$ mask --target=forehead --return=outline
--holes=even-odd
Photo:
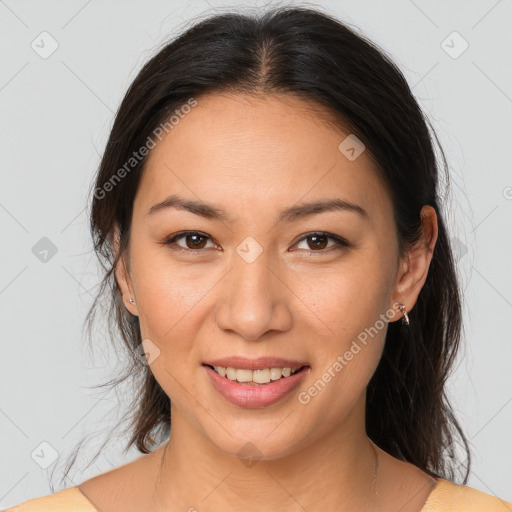
[[[181,116],[173,127],[151,151],[143,173],[136,199],[136,208],[148,208],[173,192],[189,198],[206,200],[234,210],[251,205],[288,205],[300,201],[337,196],[358,203],[370,212],[376,207],[390,208],[389,199],[385,193],[371,157],[364,151],[354,159],[350,159],[338,148],[351,133],[344,125],[335,125],[333,116],[320,105],[288,95],[249,96],[226,94],[212,94],[197,98],[197,105]]]

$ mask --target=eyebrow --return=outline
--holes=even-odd
[[[328,199],[295,205],[280,212],[278,219],[278,223],[287,222],[291,222],[304,217],[329,211],[346,211],[356,213],[367,219],[368,215],[367,211],[359,205],[343,200],[336,198],[334,199]],[[146,215],[151,215],[155,213],[169,208],[173,208],[188,211],[196,215],[213,220],[218,220],[224,222],[232,222],[233,220],[226,211],[214,206],[200,201],[196,201],[182,198],[177,195],[171,195],[162,201],[152,206]]]

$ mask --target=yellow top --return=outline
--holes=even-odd
[[[506,501],[473,488],[456,484],[444,479],[436,478],[437,482],[420,512],[512,512],[512,503]],[[11,508],[7,509],[3,512],[100,512],[81,492],[77,487],[72,487],[47,496],[31,499]]]

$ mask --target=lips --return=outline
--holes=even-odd
[[[240,383],[221,376],[207,364],[202,365],[213,388],[229,402],[234,405],[244,408],[257,408],[266,407],[275,404],[291,394],[307,376],[311,370],[309,366],[303,366],[301,370],[287,377],[284,377],[269,383],[260,385],[250,385],[246,383]],[[217,360],[224,363],[229,361],[232,363],[233,359],[225,360]],[[280,365],[283,361],[288,364],[293,362],[281,359]],[[263,364],[260,359],[257,364]],[[267,359],[265,364],[269,364]]]
[[[295,360],[276,357],[262,357],[254,359],[250,359],[239,356],[234,356],[212,360],[204,361],[203,365],[211,366],[232,367],[230,368],[256,370],[276,367],[283,368],[299,368],[303,366],[309,366],[308,361]]]

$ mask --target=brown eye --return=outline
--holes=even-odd
[[[175,234],[162,243],[171,247],[171,249],[181,251],[200,251],[207,248],[208,242],[211,242],[213,248],[218,249],[209,236],[203,233],[195,231],[188,231]],[[326,249],[331,249],[346,247],[350,246],[349,242],[339,236],[328,233],[318,232],[311,233],[303,237],[298,243],[299,244],[306,241],[306,250],[310,252],[318,252],[316,253],[330,252]],[[180,239],[185,239],[185,246],[177,243]],[[329,241],[334,242],[329,246]]]
[[[206,235],[199,232],[192,231],[190,232],[184,232],[174,235],[165,241],[165,245],[177,244],[177,250],[181,250],[185,251],[190,250],[200,250],[204,249],[209,240],[211,240],[209,236]],[[175,242],[182,239],[186,240],[185,241],[185,246],[181,245]]]
[[[313,243],[309,244],[308,242],[309,247],[314,250],[319,249],[323,249],[327,246],[328,242],[328,237],[321,235],[312,235],[307,237],[307,240],[309,240]]]
[[[190,235],[185,235],[186,244],[188,248],[193,249],[203,249],[206,243],[206,238],[201,235],[193,234],[188,234]],[[190,240],[190,244],[188,243]]]
[[[328,233],[320,232],[313,233],[310,233],[305,236],[299,241],[298,246],[305,241],[307,246],[305,249],[311,252],[317,252],[321,253],[326,252],[330,252],[331,247],[339,249],[350,246],[349,242],[339,236]],[[334,242],[329,246],[329,241]]]

